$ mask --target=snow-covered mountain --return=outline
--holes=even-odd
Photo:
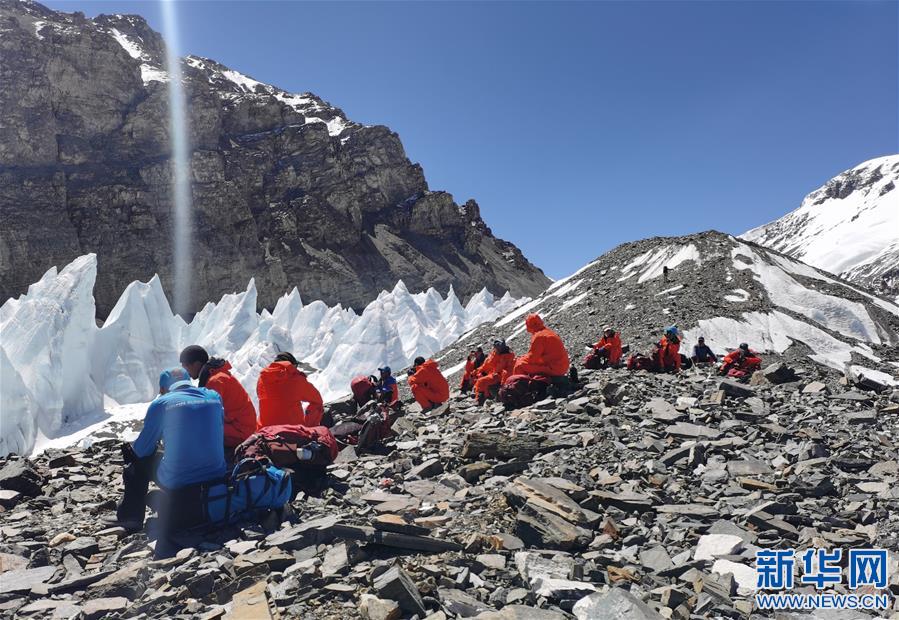
[[[615,325],[632,351],[648,352],[666,325],[676,324],[683,333],[683,350],[689,353],[700,334],[718,355],[734,349],[743,341],[762,354],[765,361],[785,360],[813,372],[856,372],[893,382],[899,367],[899,306],[827,273],[774,251],[715,231],[681,237],[654,238],[621,245],[566,278],[556,281],[545,293],[494,322],[484,324],[438,355],[444,367],[459,370],[466,353],[474,346],[487,344],[497,336],[504,337],[518,355],[527,349],[528,339],[523,320],[528,312],[537,312],[562,336],[576,365],[583,355],[585,343],[596,341],[604,324]]]
[[[899,155],[890,155],[867,161],[838,175],[806,197],[799,208],[779,219],[744,233],[741,238],[773,248],[813,266],[891,296],[899,295],[899,162]]]
[[[360,315],[339,305],[329,307],[321,301],[304,304],[296,288],[279,299],[273,311],[257,314],[257,288],[252,278],[244,291],[225,295],[218,303],[209,303],[187,324],[173,313],[157,276],[146,283],[133,281],[125,290],[101,327],[97,328],[92,290],[97,276],[97,257],[92,254],[80,257],[60,271],[52,268],[22,296],[0,306],[0,360],[2,376],[0,454],[30,452],[35,443],[69,433],[103,419],[104,398],[107,406],[149,402],[157,394],[159,370],[178,365],[178,352],[188,344],[201,344],[213,355],[228,358],[236,375],[255,401],[257,375],[279,352],[289,351],[311,368],[311,379],[326,399],[347,393],[349,380],[357,374],[370,374],[385,364],[401,370],[417,355],[430,356],[482,322],[495,320],[522,302],[507,294],[498,300],[484,288],[463,307],[451,288],[445,298],[434,289],[412,295],[401,280],[390,292],[383,291]]]

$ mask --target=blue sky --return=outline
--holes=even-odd
[[[899,151],[898,2],[395,2],[192,2],[178,3],[182,52],[211,57],[255,78],[294,91],[313,91],[364,124],[385,124],[400,134],[410,159],[422,163],[431,189],[449,190],[460,203],[475,197],[495,234],[514,242],[551,277],[562,277],[619,243],[649,236],[681,234],[713,228],[737,234],[797,208],[804,195],[844,169],[874,157]],[[52,8],[87,13],[139,13],[160,31],[162,19],[156,2],[50,2]]]

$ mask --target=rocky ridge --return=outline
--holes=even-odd
[[[188,56],[182,63],[191,145],[191,182],[195,222],[193,310],[256,277],[260,307],[272,308],[280,294],[296,285],[303,297],[360,308],[401,279],[413,290],[454,288],[465,299],[485,286],[499,296],[508,290],[516,297],[539,293],[550,281],[511,244],[493,236],[473,199],[459,206],[448,193],[430,190],[420,166],[409,161],[398,136],[386,127],[361,125],[312,93],[294,94],[257,81],[207,58]],[[49,268],[94,251],[101,261],[96,294],[99,315],[105,316],[126,284],[158,274],[166,291],[172,291],[172,222],[170,146],[164,40],[138,16],[101,15],[93,19],[51,10],[35,2],[0,1],[0,68],[4,83],[0,96],[4,117],[0,130],[0,298],[15,297]]]
[[[681,352],[688,353],[700,334],[719,356],[745,340],[767,360],[794,363],[816,358],[815,372],[842,374],[861,365],[893,377],[899,364],[899,306],[846,281],[792,259],[776,251],[714,230],[680,237],[658,237],[622,244],[568,277],[553,283],[547,291],[511,314],[473,330],[437,356],[443,368],[459,369],[469,350],[479,345],[486,346],[496,337],[504,338],[516,354],[526,351],[529,340],[522,321],[528,312],[537,312],[564,340],[574,362],[581,361],[586,344],[598,340],[603,324],[614,325],[631,352],[647,352],[667,325],[676,324],[685,336]]]

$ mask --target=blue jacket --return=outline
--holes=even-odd
[[[156,478],[160,486],[167,489],[174,489],[206,481],[222,479],[226,472],[223,446],[224,428],[224,411],[220,395],[212,390],[194,387],[181,387],[157,398],[149,406],[141,433],[133,444],[135,454],[142,458],[153,454],[160,439],[164,442],[164,454],[158,469]]]
[[[707,345],[700,345],[696,344],[698,345],[694,345],[693,354],[693,358],[699,361],[716,361],[716,356]]]

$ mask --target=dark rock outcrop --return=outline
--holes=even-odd
[[[292,94],[253,80],[206,58],[188,57],[181,62],[189,117],[191,185],[195,226],[193,308],[244,286],[255,275],[261,306],[272,307],[277,297],[296,285],[305,298],[360,307],[402,278],[411,289],[454,287],[461,296],[469,296],[486,286],[495,293],[535,296],[550,281],[511,244],[492,236],[474,200],[459,206],[447,192],[430,192],[421,167],[408,160],[398,136],[384,126],[364,126],[347,119],[343,112],[311,94]],[[0,297],[19,295],[50,266],[65,264],[82,253],[97,252],[100,263],[96,294],[98,313],[105,315],[129,282],[159,274],[166,290],[172,291],[172,207],[168,92],[164,40],[138,16],[102,15],[94,19],[52,11],[39,4],[0,0],[0,109]]]

